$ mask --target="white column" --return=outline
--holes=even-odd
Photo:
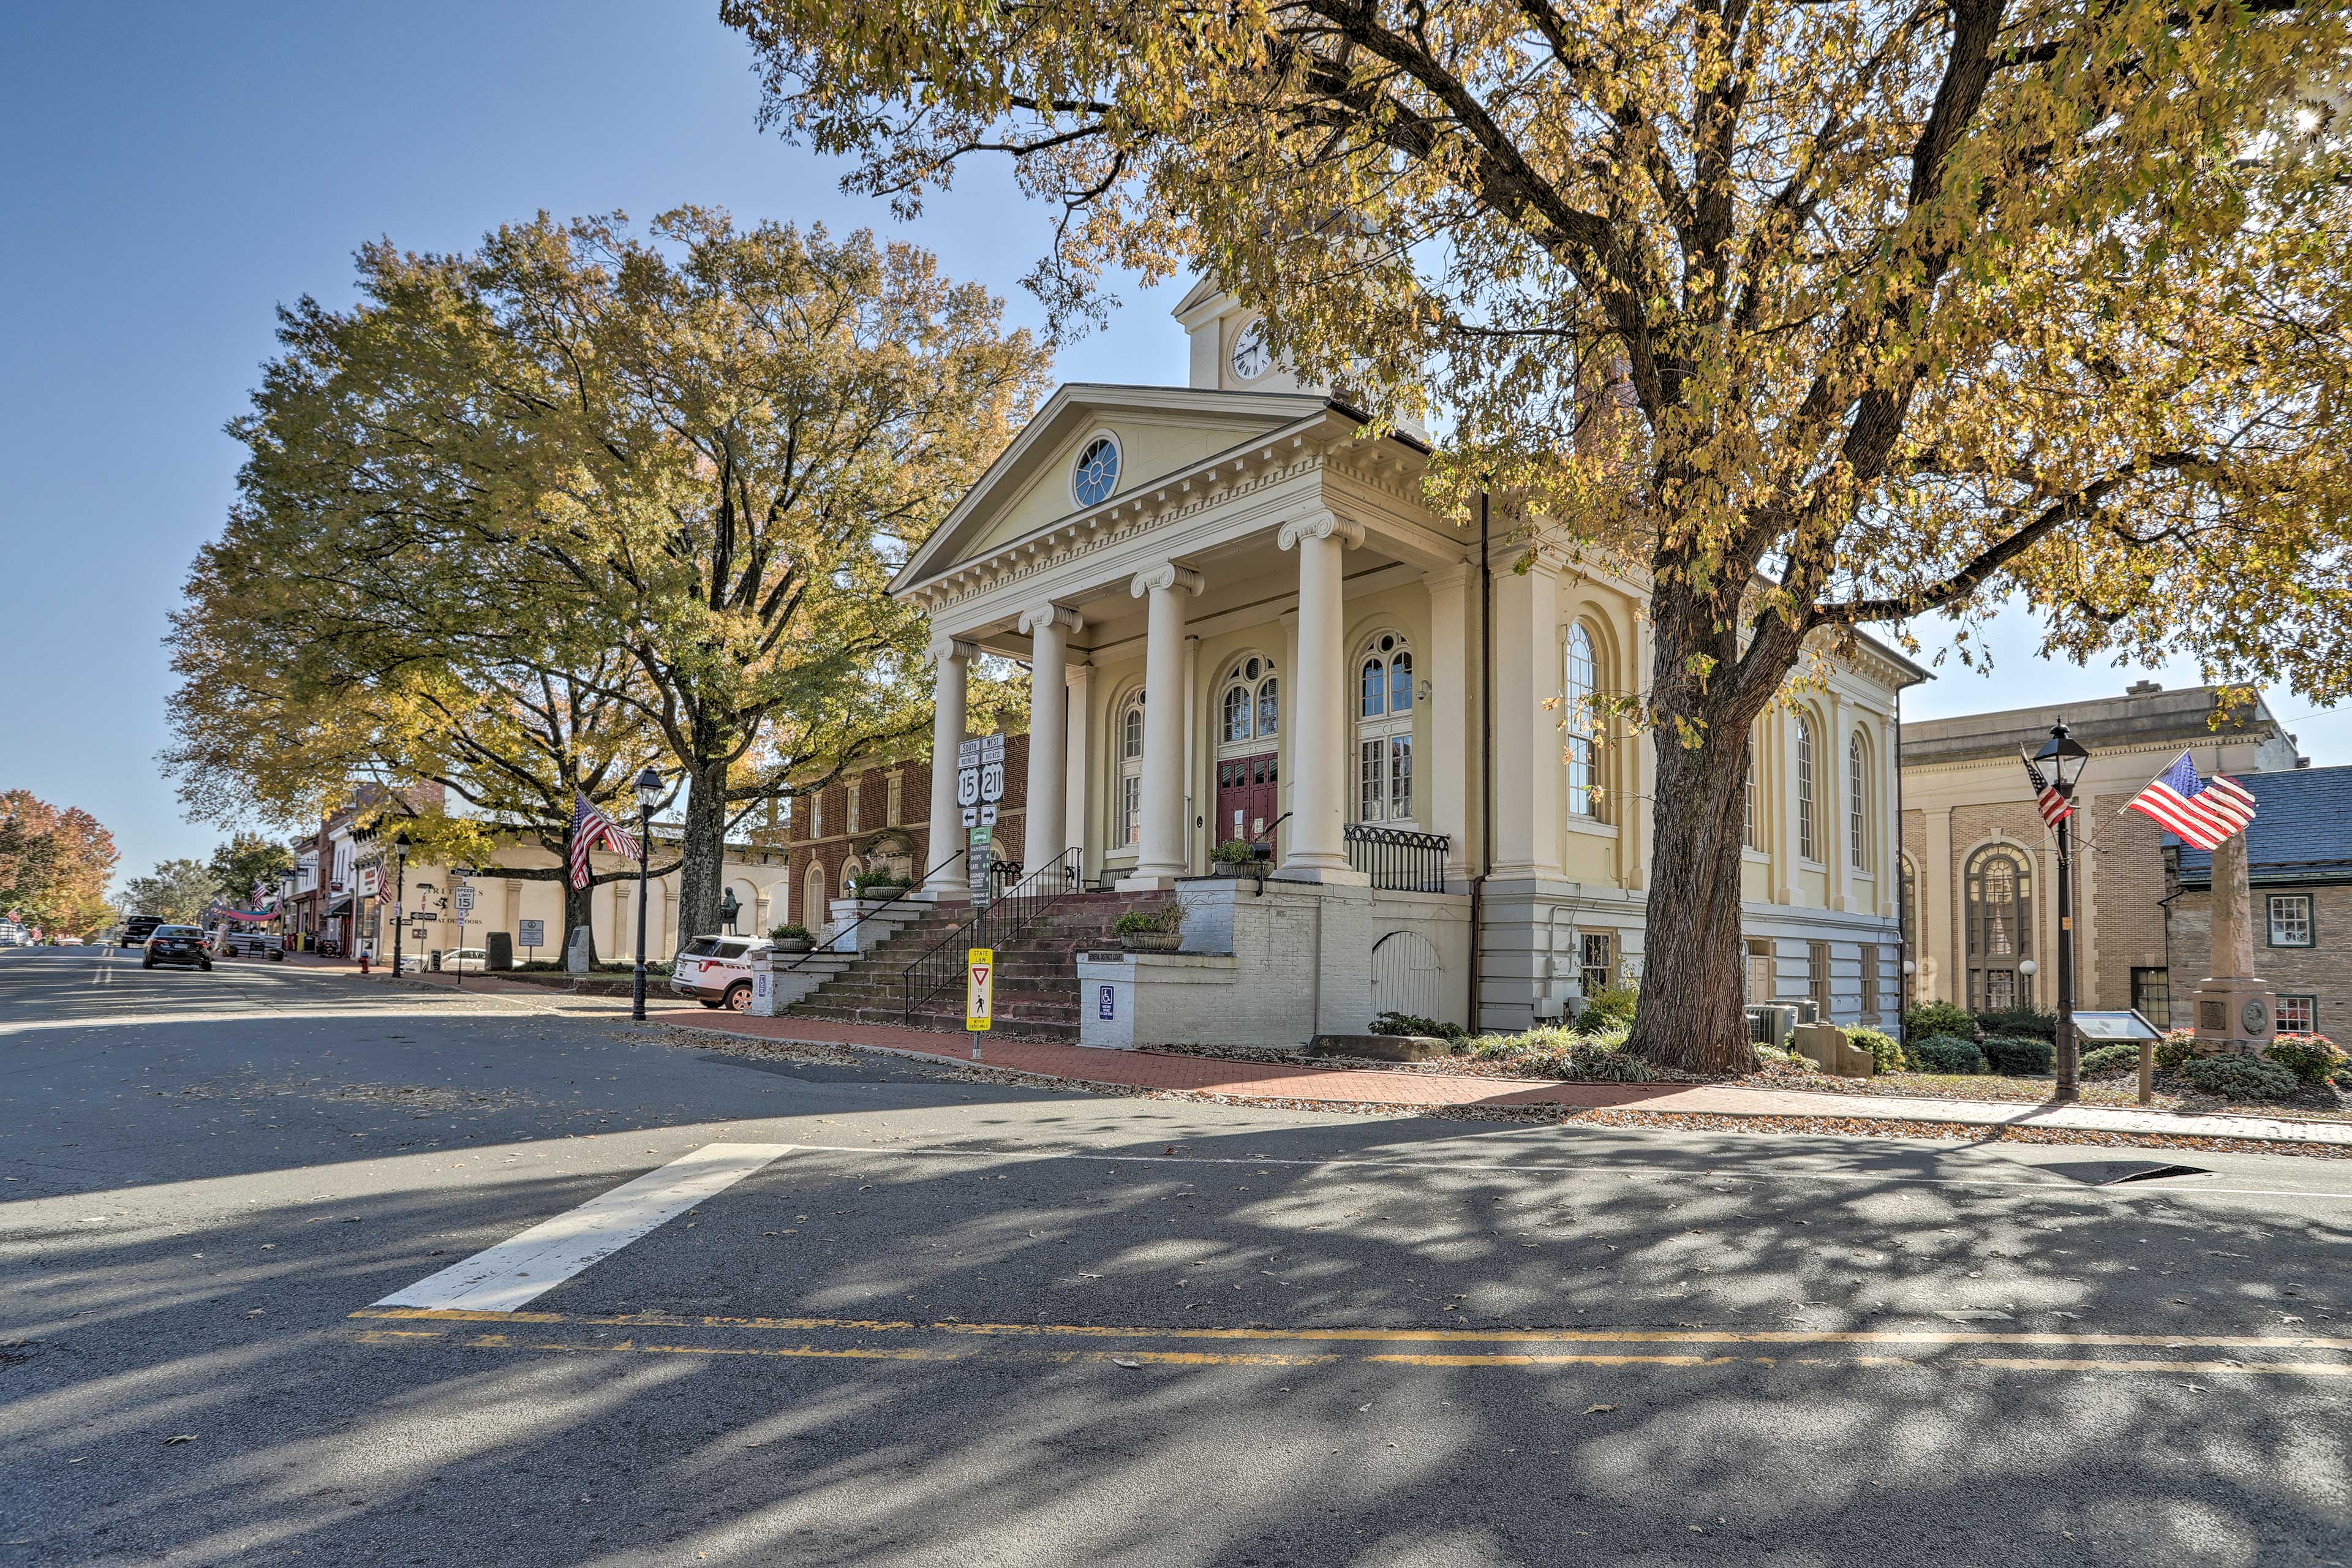
[[[1131,873],[1118,885],[1124,890],[1164,888],[1186,871],[1184,818],[1184,713],[1185,595],[1199,593],[1203,582],[1198,574],[1170,562],[1137,574],[1129,584],[1132,596],[1148,599],[1144,743],[1140,782],[1139,858]]]
[[[1858,908],[1852,861],[1851,816],[1853,796],[1848,752],[1853,722],[1853,706],[1844,694],[1832,691],[1828,701],[1831,732],[1828,746],[1831,780],[1822,793],[1829,817],[1830,841],[1827,845],[1829,907],[1839,911],[1854,912]]]
[[[1475,747],[1468,694],[1468,672],[1472,651],[1466,638],[1466,589],[1471,569],[1458,565],[1423,574],[1429,599],[1432,645],[1425,668],[1433,689],[1429,712],[1430,755],[1421,765],[1429,794],[1431,828],[1448,838],[1444,875],[1449,886],[1466,883],[1468,876],[1468,794]]]
[[[1066,717],[1064,844],[1087,851],[1087,873],[1098,870],[1098,859],[1089,846],[1092,763],[1095,754],[1091,688],[1092,666],[1083,661],[1066,668]]]
[[[966,732],[966,673],[969,659],[977,653],[973,645],[943,636],[934,638],[929,650],[935,664],[935,700],[927,861],[947,861],[930,873],[922,892],[932,900],[969,900],[970,891],[961,847],[965,840],[955,785],[958,751]]]
[[[1296,696],[1291,700],[1294,800],[1289,847],[1279,874],[1289,879],[1360,883],[1368,879],[1349,869],[1343,832],[1350,755],[1347,721],[1342,552],[1348,543],[1362,544],[1363,526],[1324,510],[1286,524],[1277,535],[1280,548],[1297,550],[1299,573]]]
[[[1084,625],[1077,613],[1048,603],[1024,611],[1018,624],[1032,637],[1031,715],[1023,858],[1028,868],[1039,868],[1064,852],[1070,843],[1065,836],[1068,704],[1066,659],[1069,634]]]
[[[1560,877],[1562,745],[1559,712],[1544,704],[1560,694],[1561,674],[1557,572],[1538,557],[1522,573],[1504,573],[1495,583],[1496,875],[1509,878]]]

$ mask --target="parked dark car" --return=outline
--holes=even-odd
[[[163,964],[193,965],[209,973],[213,965],[205,933],[199,927],[164,924],[156,926],[144,943],[143,968],[152,969]]]
[[[134,915],[126,919],[119,944],[124,948],[143,947],[150,936],[165,922],[159,917]]]

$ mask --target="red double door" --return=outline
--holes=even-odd
[[[1249,842],[1262,841],[1278,815],[1278,765],[1276,752],[1253,757],[1223,759],[1218,762],[1215,815],[1212,821],[1213,842],[1220,843],[1237,838]]]

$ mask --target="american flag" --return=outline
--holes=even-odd
[[[2189,752],[2186,749],[2175,762],[2126,803],[2126,807],[2151,818],[2190,845],[2208,852],[2251,824],[2256,814],[2256,803],[2252,794],[2223,774],[2200,781]]]
[[[570,869],[571,885],[576,889],[586,889],[591,883],[590,853],[600,846],[625,858],[635,858],[638,853],[637,843],[583,795],[577,795],[572,827]]]
[[[2046,825],[2053,829],[2075,809],[2063,794],[2045,777],[2031,758],[2022,759],[2032,785],[2035,793],[2040,812]]]

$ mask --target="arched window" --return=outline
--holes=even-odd
[[[1255,654],[1237,660],[1226,672],[1220,709],[1219,743],[1223,746],[1241,746],[1244,750],[1261,749],[1242,743],[1274,739],[1279,732],[1279,686],[1272,661]]]
[[[1815,746],[1813,728],[1809,718],[1800,715],[1796,723],[1796,780],[1799,814],[1799,845],[1801,858],[1811,861],[1821,860],[1815,782]]]
[[[862,872],[864,868],[857,857],[853,855],[845,858],[839,870],[839,897],[846,900],[855,894],[851,885],[852,879]]]
[[[1080,452],[1072,471],[1072,495],[1080,507],[1091,507],[1108,498],[1115,490],[1120,468],[1119,448],[1114,437],[1105,434],[1095,437]]]
[[[1904,938],[1903,957],[1914,966],[1902,976],[1903,1006],[1906,1012],[1916,1004],[1916,956],[1921,935],[1917,902],[1917,886],[1914,864],[1906,855],[1900,861],[1900,909]]]
[[[1580,621],[1570,626],[1564,651],[1563,711],[1564,752],[1568,773],[1568,808],[1570,815],[1596,821],[1608,821],[1607,796],[1602,762],[1602,727],[1597,707],[1599,675],[1592,635]]]
[[[1867,801],[1867,767],[1865,745],[1862,735],[1858,731],[1850,738],[1847,756],[1848,785],[1848,847],[1850,867],[1854,870],[1864,871],[1870,869]]]
[[[828,917],[825,895],[825,879],[823,865],[813,861],[808,868],[803,879],[803,904],[798,923],[804,925],[814,933],[822,933]]]
[[[1746,847],[1759,850],[1762,847],[1757,814],[1758,759],[1752,731],[1747,743],[1747,764],[1744,786],[1744,809],[1743,843]]]
[[[2020,972],[2019,965],[2032,954],[2032,871],[2024,852],[2009,845],[1993,845],[1971,856],[1965,873],[1966,937],[1969,974],[1968,1005],[1972,1011],[1998,1011],[2032,1004],[2032,977]]]
[[[1117,842],[1127,847],[1139,844],[1140,783],[1144,752],[1144,706],[1147,693],[1139,688],[1126,700],[1118,726],[1118,742],[1117,798],[1118,814]]]
[[[1366,823],[1410,822],[1413,817],[1412,718],[1415,696],[1412,657],[1404,637],[1395,632],[1381,632],[1368,639],[1358,655],[1360,709],[1356,730],[1359,794],[1358,820]]]

